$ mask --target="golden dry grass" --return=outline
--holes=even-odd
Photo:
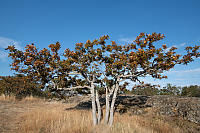
[[[14,95],[9,96],[5,96],[3,93],[1,96],[0,94],[0,101],[19,101],[19,100],[16,99]],[[26,97],[21,100],[20,101],[43,101],[46,99],[43,99],[31,96],[28,96]]]
[[[0,97],[0,101],[15,101],[15,97],[11,95],[12,96],[5,96],[3,93]]]
[[[93,127],[92,124],[91,112],[89,111],[82,111],[78,110],[64,111],[60,108],[56,107],[58,108],[55,108],[50,110],[45,108],[41,109],[34,110],[23,115],[22,119],[22,123],[19,125],[18,132],[21,133],[27,133],[25,132],[34,133],[88,133],[92,132],[101,133],[134,133],[132,132],[139,133],[157,133],[155,132],[162,133],[179,133],[180,129],[176,128],[172,128],[169,124],[165,123],[160,120],[154,121],[151,120],[151,117],[132,116],[126,115],[122,115],[116,114],[115,118],[115,122],[112,128],[107,127],[102,124],[96,127]]]
[[[11,131],[19,133],[178,133],[182,131],[179,128],[173,127],[159,119],[154,119],[151,114],[144,116],[131,116],[127,114],[123,115],[116,113],[114,123],[114,125],[110,128],[102,124],[98,125],[100,126],[93,127],[92,123],[91,112],[84,110],[65,110],[75,104],[64,104],[57,102],[46,102],[36,98],[30,97],[19,102],[15,102],[10,109],[18,107],[18,112],[20,108],[22,113],[13,112],[16,117],[16,123],[14,123],[16,128]],[[24,106],[21,109],[20,106]],[[1,97],[0,101],[3,100]],[[8,100],[9,99],[4,99],[4,100]]]

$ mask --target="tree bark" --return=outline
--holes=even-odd
[[[99,124],[100,123],[102,114],[101,107],[99,100],[99,97],[97,89],[96,91],[96,100],[98,113],[97,118],[97,124]]]
[[[91,90],[90,88],[91,92],[92,108],[92,113],[93,121],[93,125],[96,126],[97,125],[97,121],[96,110],[95,95],[94,85],[93,81],[91,84]]]
[[[107,124],[108,122],[109,116],[110,104],[109,105],[110,94],[109,96],[107,85],[106,87],[106,111],[105,115],[104,124]]]
[[[114,118],[114,107],[117,95],[119,87],[119,83],[116,84],[116,85],[112,99],[111,108],[110,106],[110,111],[109,124],[108,122],[109,126],[112,126]]]
[[[51,80],[51,82],[52,82],[54,87],[52,88],[57,89],[56,84],[57,83],[53,83],[55,82]]]

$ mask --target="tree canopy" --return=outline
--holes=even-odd
[[[39,51],[34,44],[28,45],[25,47],[25,51],[17,50],[14,46],[10,46],[6,49],[9,50],[9,56],[13,59],[13,63],[11,64],[11,68],[19,73],[23,73],[35,80],[44,85],[48,83],[54,85],[54,90],[68,90],[84,88],[88,88],[91,92],[93,121],[94,125],[100,123],[101,119],[101,107],[99,103],[99,92],[98,88],[104,88],[106,96],[106,108],[105,123],[111,125],[112,125],[113,121],[115,100],[119,91],[128,85],[128,83],[124,81],[130,80],[133,82],[138,82],[143,85],[145,85],[143,81],[140,81],[139,77],[151,76],[152,78],[161,79],[168,77],[162,73],[168,71],[176,65],[181,64],[186,65],[200,56],[199,49],[200,46],[188,47],[185,48],[186,52],[184,56],[176,53],[176,47],[168,47],[165,44],[161,45],[156,42],[165,38],[164,34],[157,33],[148,34],[144,33],[140,33],[133,42],[125,45],[119,44],[114,41],[108,41],[109,37],[106,35],[92,41],[89,40],[84,43],[76,43],[75,50],[65,49],[63,59],[61,59],[59,54],[60,44],[59,42],[49,45],[50,50],[45,48]]]

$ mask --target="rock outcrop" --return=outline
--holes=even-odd
[[[157,108],[157,109],[156,113],[164,115],[177,116],[182,117],[185,119],[195,123],[200,123],[200,98],[192,97],[184,97],[166,96],[154,96],[150,97],[146,103],[146,104],[155,108]]]

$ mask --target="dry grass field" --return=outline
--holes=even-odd
[[[2,96],[0,98],[0,132],[3,133],[182,133],[183,131],[178,127],[168,123],[159,118],[155,118],[152,114],[148,114],[139,116],[131,116],[127,114],[121,115],[116,113],[115,117],[114,124],[111,128],[107,127],[102,124],[96,127],[93,127],[92,124],[91,112],[86,110],[68,110],[66,109],[76,105],[76,103],[72,103],[68,104],[59,102],[48,102],[47,100],[31,97],[26,98],[20,101],[15,100],[13,97],[4,98],[6,97]]]

